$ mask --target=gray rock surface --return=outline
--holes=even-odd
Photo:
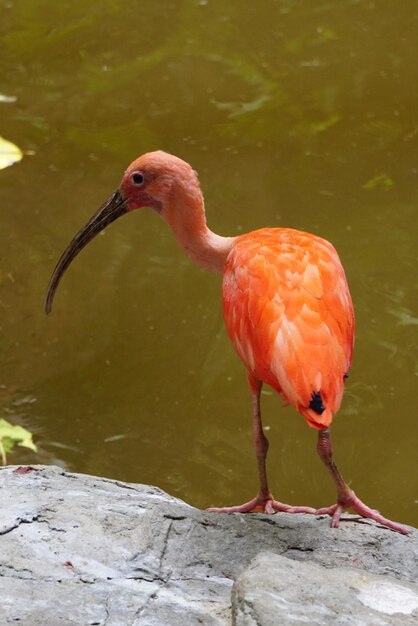
[[[293,561],[285,557],[269,553],[264,553],[257,556],[235,583],[233,593],[233,623],[237,626],[293,626],[297,623],[306,623],[312,626],[331,626],[342,625],[365,626],[416,626],[418,622],[418,586],[391,578],[373,575],[351,568],[339,568],[327,569],[314,563],[304,563]]]
[[[127,626],[229,626],[233,613],[236,626],[281,624],[289,622],[271,620],[262,604],[250,594],[264,586],[267,605],[292,591],[272,586],[280,579],[283,586],[283,562],[294,568],[292,576],[304,580],[315,572],[317,587],[311,586],[312,602],[332,610],[323,597],[329,587],[332,596],[343,586],[344,575],[339,568],[357,568],[347,584],[352,586],[359,610],[366,605],[359,600],[358,576],[374,574],[383,576],[382,582],[394,583],[390,578],[414,583],[418,578],[418,530],[408,537],[382,529],[371,523],[353,523],[353,517],[347,516],[340,529],[331,529],[327,518],[317,519],[311,516],[279,514],[222,515],[197,510],[155,488],[65,472],[61,468],[36,466],[32,469],[7,467],[0,470],[0,625],[13,624],[24,626],[82,626],[86,625]],[[340,613],[338,624],[398,624],[399,614],[382,613],[381,622],[357,619],[354,611],[349,614]],[[279,569],[263,576],[263,558]],[[309,616],[298,613],[292,623],[314,623]],[[247,607],[256,606],[253,622],[249,621]],[[231,609],[231,597],[234,581],[234,605]],[[271,558],[256,556],[268,552]],[[379,610],[369,606],[370,612]]]

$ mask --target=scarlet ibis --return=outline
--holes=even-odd
[[[196,172],[184,160],[161,151],[144,154],[132,162],[124,174],[119,188],[93,216],[71,241],[58,262],[48,287],[45,308],[49,314],[57,286],[63,274],[73,259],[98,233],[123,214],[144,207],[150,207],[162,217],[187,255],[200,266],[223,274],[223,311],[227,331],[234,348],[246,367],[252,402],[253,441],[259,476],[259,489],[256,497],[241,505],[208,509],[215,512],[248,512],[260,509],[269,514],[279,511],[332,516],[331,527],[338,527],[342,511],[348,509],[400,533],[409,534],[408,528],[386,518],[364,504],[347,485],[334,462],[330,433],[330,424],[341,403],[345,380],[351,364],[355,329],[353,306],[344,271],[336,251],[329,242],[315,235],[288,228],[265,228],[235,237],[218,236],[207,227],[203,197]],[[316,510],[306,506],[290,506],[275,500],[268,486],[266,459],[269,444],[261,426],[260,395],[263,383],[273,388],[286,402],[294,406],[311,427],[318,430],[317,451],[337,486],[337,501],[334,505]]]

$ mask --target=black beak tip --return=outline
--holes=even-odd
[[[62,276],[74,257],[100,232],[107,226],[128,211],[126,202],[118,189],[92,217],[82,229],[77,234],[72,240],[62,255],[55,268],[47,290],[44,306],[44,310],[47,315],[51,313],[52,309],[52,305],[55,293]]]
[[[51,291],[51,286],[48,286],[48,289],[45,297],[44,306],[44,312],[47,316],[51,313],[52,309],[53,298],[54,294]]]

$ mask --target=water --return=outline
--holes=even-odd
[[[332,425],[337,462],[361,498],[391,518],[417,525],[417,244],[417,44],[418,8],[414,2],[354,1],[342,3],[287,0],[237,3],[147,0],[140,4],[117,1],[86,2],[3,2],[1,27],[0,92],[17,100],[0,103],[0,133],[34,155],[0,173],[1,214],[0,317],[0,398],[2,415],[33,430],[40,454],[20,450],[9,457],[11,462],[57,463],[71,470],[157,485],[199,507],[240,503],[256,494],[257,480],[251,445],[250,405],[244,370],[227,341],[222,321],[219,278],[190,265],[157,215],[145,209],[116,222],[77,258],[62,281],[51,317],[46,318],[42,310],[45,289],[54,265],[67,242],[117,186],[127,164],[141,152],[161,148],[187,159],[199,173],[211,228],[228,236],[267,225],[294,227],[320,234],[335,243],[344,264],[355,304],[357,327],[355,357],[341,411]],[[286,502],[322,506],[334,502],[334,487],[315,453],[316,434],[292,408],[282,408],[280,400],[267,390],[263,397],[264,421],[271,444],[269,460],[270,481],[276,497]]]

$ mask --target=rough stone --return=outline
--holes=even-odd
[[[418,622],[418,586],[403,582],[390,577],[372,575],[356,569],[339,567],[330,569],[308,562],[304,563],[293,561],[285,557],[269,553],[258,555],[239,577],[233,588],[233,626],[293,626],[298,623],[306,623],[312,626],[416,626]]]
[[[317,567],[318,590],[328,587],[336,568],[355,568],[364,572],[412,582],[418,580],[418,530],[407,537],[381,528],[370,522],[354,522],[354,516],[346,516],[339,529],[331,529],[328,518],[280,513],[272,516],[262,514],[232,515],[210,513],[198,510],[156,488],[65,472],[61,468],[36,466],[32,468],[0,468],[0,626],[18,623],[22,626],[82,626],[86,625],[127,626],[225,626],[231,623],[231,590],[236,579],[234,611],[238,621],[240,606],[245,606],[245,594],[252,591],[247,582],[248,568],[258,567],[257,554],[268,552],[273,560],[279,554],[305,576],[303,565]],[[394,623],[388,613],[380,624]],[[360,624],[357,620],[335,623]]]

